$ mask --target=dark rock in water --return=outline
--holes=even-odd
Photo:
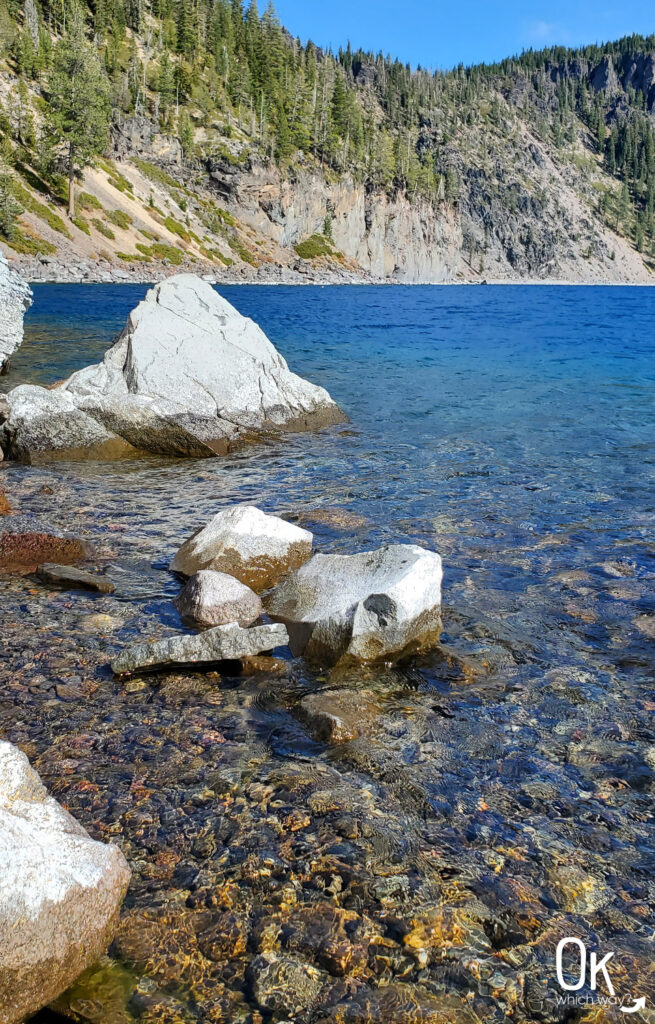
[[[42,582],[66,589],[84,589],[108,594],[114,592],[114,585],[105,577],[73,567],[51,563],[44,563],[37,567],[36,574]]]
[[[234,577],[258,593],[271,587],[310,558],[313,541],[312,534],[276,516],[267,515],[254,506],[238,505],[222,510],[204,527],[191,536],[178,551],[170,566],[172,571],[188,576],[205,569],[211,569]]]
[[[393,660],[404,654],[434,646],[440,633],[440,619],[442,564],[439,554],[414,545],[386,545],[375,551],[349,555],[316,555],[274,590],[265,603],[271,617],[289,625],[293,653],[321,664],[333,664],[344,658],[362,661]]]
[[[296,717],[306,725],[309,731],[317,740],[336,743],[345,742],[355,739],[371,730],[380,714],[379,698],[372,692],[363,692],[355,690],[325,690],[305,697],[295,709]]]
[[[314,1005],[318,999],[323,985],[323,975],[317,968],[294,957],[269,952],[256,957],[249,966],[248,974],[254,1001],[261,1010],[271,1013],[283,1013],[292,1017]]]
[[[252,656],[244,656],[240,662],[242,675],[268,674],[279,677],[285,677],[289,675],[290,669],[290,664],[282,659],[263,655],[256,655]]]
[[[193,575],[187,582],[178,596],[175,603],[183,619],[192,624],[215,626],[236,622],[243,627],[247,627],[256,621],[262,614],[262,604],[260,598],[248,587],[230,575],[212,570],[202,570]]]
[[[221,661],[238,660],[245,656],[254,655],[288,644],[288,633],[282,624],[269,624],[247,629],[242,628],[236,622],[227,625],[219,626],[197,635],[178,635],[148,643],[138,644],[128,648],[112,661],[112,669],[115,675],[126,675],[141,671],[155,671],[168,668],[214,664]]]
[[[4,516],[0,521],[0,573],[25,573],[34,572],[41,563],[55,560],[62,564],[71,564],[82,560],[87,557],[88,551],[83,541],[70,535],[65,534],[56,528],[32,515],[22,515]]]

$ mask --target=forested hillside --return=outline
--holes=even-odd
[[[500,64],[433,72],[347,46],[336,54],[292,38],[279,22],[272,3],[260,14],[254,0],[244,9],[241,0],[101,0],[80,6],[67,0],[0,0],[0,236],[9,255],[46,258],[70,255],[130,270],[156,264],[205,264],[224,274],[256,278],[321,273],[400,280],[512,279],[649,280],[655,254],[655,37],[630,37],[609,45],[529,52]]]

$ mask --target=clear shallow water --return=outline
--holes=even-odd
[[[613,288],[231,288],[219,291],[259,322],[296,371],[326,386],[352,419],[349,427],[288,439],[212,461],[2,467],[1,476],[14,506],[38,512],[92,539],[118,589],[112,597],[49,593],[27,580],[0,581],[3,611],[0,730],[33,757],[46,782],[95,835],[120,841],[134,868],[123,928],[109,964],[66,1001],[80,1020],[245,1020],[257,1005],[266,1011],[261,953],[284,957],[292,978],[268,1004],[270,1019],[369,1021],[565,1020],[572,1010],[557,1003],[553,949],[561,935],[580,935],[593,948],[616,951],[615,989],[652,999],[654,699],[655,569],[654,290]],[[348,552],[391,540],[423,543],[440,551],[445,562],[443,646],[433,655],[393,671],[315,679],[296,663],[283,678],[267,676],[228,681],[192,674],[118,685],[105,668],[111,654],[127,641],[180,628],[171,600],[178,588],[165,566],[181,541],[225,504],[246,500],[311,527],[319,550]],[[25,342],[2,389],[22,380],[47,383],[99,358],[146,288],[127,286],[37,286]],[[338,689],[361,702],[364,736],[339,746],[317,742],[298,709],[307,692]],[[318,989],[295,1005],[312,969]]]

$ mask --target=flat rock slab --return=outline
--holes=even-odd
[[[242,627],[249,626],[261,617],[263,609],[261,599],[247,586],[228,574],[211,570],[201,570],[193,575],[185,584],[175,602],[176,606],[182,617],[187,623],[208,626],[224,625],[235,621]]]
[[[311,554],[313,537],[311,533],[278,517],[266,514],[254,506],[238,505],[221,511],[204,527],[191,536],[178,551],[170,566],[172,571],[188,576],[204,569],[211,569],[234,577],[258,593],[272,587],[287,575],[307,561]]]
[[[6,515],[0,518],[0,573],[26,573],[35,572],[38,566],[45,562],[55,561],[59,564],[69,564],[81,561],[87,557],[88,551],[83,541],[78,538],[65,534],[50,524],[32,515]]]
[[[115,588],[112,582],[100,575],[70,566],[49,563],[45,563],[37,567],[36,574],[42,582],[63,589],[82,589],[109,594],[114,592]]]
[[[374,551],[350,555],[316,555],[276,588],[266,601],[267,612],[274,619],[284,622],[289,628],[292,652],[323,665],[335,664],[342,659],[351,659],[356,662],[393,661],[402,656],[433,646],[438,640],[441,627],[440,609],[441,603],[442,564],[439,554],[414,545],[387,545]]]
[[[289,640],[286,628],[280,624],[267,624],[245,630],[236,623],[219,626],[196,635],[179,634],[165,639],[135,645],[126,649],[112,661],[112,671],[118,676],[177,668],[211,665],[221,661],[237,660],[287,645]]]
[[[23,753],[9,743],[0,742],[0,1019],[3,1024],[18,1024],[58,996],[105,953],[117,929],[120,906],[128,885],[131,871],[118,847],[93,841],[82,827],[47,792]]]

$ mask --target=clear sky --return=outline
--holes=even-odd
[[[552,0],[538,3],[527,0],[360,0],[276,0],[276,8],[284,26],[304,41],[310,37],[317,45],[330,45],[336,50],[350,39],[353,47],[389,53],[403,61],[432,68],[448,68],[461,62],[466,64],[500,59],[530,47],[539,48],[553,44],[572,46],[614,39],[633,33],[649,34],[655,31],[655,10],[648,0]],[[264,8],[266,0],[260,0],[259,7]]]

